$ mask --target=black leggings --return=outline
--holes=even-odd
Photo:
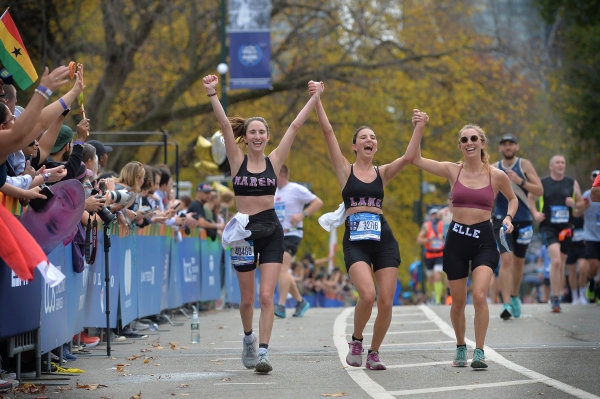
[[[471,270],[483,265],[488,266],[493,270],[498,266],[500,257],[494,235],[492,223],[487,221],[471,225],[460,224],[452,221],[449,227],[444,248],[443,265],[443,269],[447,276],[448,280],[456,280],[468,277],[469,273],[469,264],[471,264]]]

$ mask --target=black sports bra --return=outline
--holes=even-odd
[[[266,169],[259,173],[252,173],[247,170],[248,157],[246,154],[237,174],[233,178],[233,188],[235,196],[254,196],[275,195],[277,187],[277,177],[270,161],[268,157],[265,157],[266,165]]]
[[[377,167],[375,167],[377,175],[376,179],[369,183],[363,182],[356,177],[353,172],[353,165],[351,165],[351,173],[345,186],[342,191],[342,196],[346,210],[352,207],[365,206],[376,207],[381,209],[384,197],[384,189],[382,180]]]

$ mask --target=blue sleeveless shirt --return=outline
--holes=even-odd
[[[532,217],[528,203],[523,202],[523,200],[517,196],[518,202],[519,202],[517,211],[513,218],[513,222],[532,222]],[[492,216],[497,219],[504,219],[508,211],[508,199],[499,191],[496,198],[496,205]],[[510,169],[517,174],[521,178],[526,180],[526,178],[521,167],[521,158],[517,158],[516,162],[509,168],[504,167],[502,161],[498,161],[498,169],[505,172]],[[520,190],[525,193],[524,197],[527,198],[528,191],[522,187],[515,188],[513,185],[513,189]]]

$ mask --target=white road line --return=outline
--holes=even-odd
[[[389,344],[381,344],[381,346],[387,346],[385,347],[394,346],[408,346],[429,345],[442,344],[449,343],[453,343],[456,341],[454,340],[450,340],[448,341],[441,341],[421,342],[401,343],[395,344],[397,343]]]
[[[336,318],[334,322],[333,335],[333,340],[338,352],[339,357],[342,365],[346,366],[345,357],[348,350],[348,345],[345,332],[347,324],[346,323],[348,316],[355,310],[351,306],[343,310]],[[347,371],[349,376],[369,395],[373,398],[380,399],[393,399],[394,397],[387,392],[383,387],[368,377],[364,370],[350,367]]]
[[[444,361],[440,362],[436,362],[418,363],[413,364],[393,365],[386,365],[387,369],[394,368],[406,368],[419,367],[426,366],[445,365],[449,365],[453,362],[451,361]],[[472,359],[467,359],[468,362],[472,361]]]
[[[484,350],[487,358],[507,368],[520,373],[537,382],[542,382],[575,397],[589,399],[600,399],[600,397],[569,385],[536,372],[528,369],[508,360],[503,357],[490,347],[485,346]],[[419,305],[419,307],[427,317],[437,325],[444,333],[450,337],[455,338],[454,330],[435,313],[425,305]],[[475,347],[475,342],[466,338],[466,343],[473,348]]]
[[[416,324],[433,323],[429,320],[415,321],[399,322],[392,320],[391,325],[392,326],[401,326],[409,324]],[[373,326],[375,322],[369,322],[365,325],[368,326]],[[350,324],[345,324],[349,327],[353,327],[355,325],[352,323],[348,323]]]
[[[445,392],[455,390],[471,390],[483,388],[503,387],[504,386],[518,385],[538,383],[544,383],[540,380],[517,380],[515,381],[509,381],[497,383],[476,384],[468,385],[456,386],[438,387],[434,388],[418,389],[395,391],[390,391],[389,393],[394,396],[400,396],[422,394],[426,394],[438,392]]]
[[[214,385],[271,385],[276,384],[273,382],[266,382],[262,383],[214,383]]]
[[[419,333],[421,333],[440,332],[442,330],[436,329],[433,329],[429,330],[423,330],[405,331],[387,332],[386,335],[406,334]],[[363,335],[373,335],[373,333],[363,333]],[[348,333],[345,335],[352,335],[352,333]]]

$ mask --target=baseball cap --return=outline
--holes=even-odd
[[[438,213],[439,211],[439,209],[434,207],[435,208],[431,208],[428,212],[428,215],[435,214],[433,213]]]
[[[212,189],[211,185],[206,182],[201,182],[197,187],[196,191],[199,192],[208,193],[212,191]]]
[[[86,143],[90,144],[96,148],[96,155],[99,157],[104,154],[110,152],[113,150],[111,146],[107,146],[96,140],[91,140]]]
[[[600,170],[596,170],[592,171],[590,176],[592,180],[595,180],[598,175],[600,172]]]
[[[500,140],[500,144],[504,142],[505,141],[511,141],[515,143],[516,144],[518,143],[516,138],[514,135],[510,134],[506,134],[502,136]]]
[[[71,128],[66,125],[62,125],[56,140],[54,146],[51,151],[51,154],[57,153],[59,151],[68,143],[70,143],[73,139],[74,134]]]
[[[75,178],[76,180],[80,180],[86,176],[93,176],[93,172],[90,170],[86,168],[85,163],[81,162],[80,166],[78,170],[77,175]]]

